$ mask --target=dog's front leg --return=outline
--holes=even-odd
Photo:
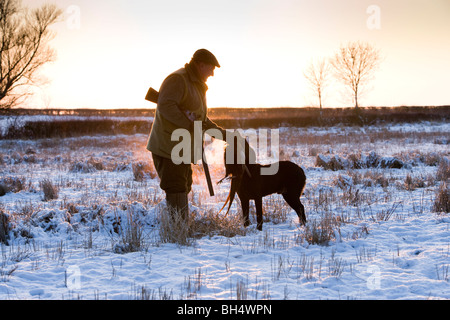
[[[250,225],[249,212],[249,199],[244,199],[240,197],[242,209],[244,224],[245,227],[247,227]]]
[[[260,231],[262,231],[263,219],[262,199],[263,198],[257,198],[256,200],[255,198],[255,203],[257,219],[257,229]]]

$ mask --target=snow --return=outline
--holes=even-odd
[[[265,200],[265,211],[286,211],[286,218],[266,221],[261,232],[256,230],[254,212],[251,208],[251,226],[239,234],[227,237],[219,232],[193,239],[190,245],[162,242],[159,235],[160,222],[159,213],[164,206],[164,196],[159,187],[159,179],[146,175],[143,181],[134,181],[132,163],[151,162],[151,155],[145,149],[147,135],[106,137],[102,136],[74,138],[52,141],[0,141],[0,180],[17,178],[24,183],[20,191],[10,191],[0,198],[0,211],[9,216],[8,245],[1,244],[0,283],[0,299],[112,299],[273,299],[450,299],[450,215],[444,212],[434,212],[432,208],[440,182],[435,179],[439,165],[423,160],[433,154],[442,161],[449,158],[448,142],[450,124],[426,123],[362,128],[345,127],[323,128],[280,128],[280,138],[291,137],[279,145],[284,159],[290,159],[303,167],[307,177],[305,193],[302,198],[308,220],[307,227],[300,226],[295,212],[285,205],[279,194]],[[217,212],[225,202],[230,183],[214,184],[216,197],[209,197],[201,166],[194,167],[194,184],[191,196],[191,210],[200,215],[211,211]],[[358,154],[365,161],[375,154],[381,159],[400,159],[404,166],[398,169],[384,166],[353,168],[348,164],[349,154]],[[326,217],[333,217],[332,235],[326,243],[312,243],[308,238],[308,229]],[[325,144],[321,136],[351,135],[356,133],[368,135],[374,132],[384,132],[387,136],[353,144],[347,141]],[[130,252],[123,240],[132,221],[139,224],[143,240],[139,250]],[[218,181],[225,174],[220,162],[222,144],[215,142],[208,148],[217,161],[210,167],[213,181]],[[58,198],[44,202],[40,183],[45,177],[58,187]],[[317,158],[324,162],[332,159],[345,165],[333,171],[317,164]],[[232,206],[228,219],[240,219],[239,201]],[[405,187],[407,175],[424,183],[413,188]],[[388,135],[399,132],[413,135],[410,141]],[[423,132],[436,134],[418,139]],[[317,142],[307,142],[306,137],[315,137]]]

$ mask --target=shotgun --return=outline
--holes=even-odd
[[[211,179],[208,165],[206,161],[206,157],[204,151],[203,142],[202,144],[202,161],[203,167],[205,174],[207,182],[208,188],[210,195],[210,196],[214,196],[214,191]]]
[[[210,195],[210,196],[214,196],[214,191],[212,183],[208,165],[206,161],[206,158],[204,152],[203,141],[203,137],[204,131],[202,134],[202,161],[203,167],[205,174],[209,191]],[[159,92],[154,89],[150,87],[145,97],[145,100],[155,103],[159,102],[158,101],[159,96]]]
[[[158,102],[159,92],[154,89],[151,87],[150,87],[145,97],[145,100],[155,103],[157,103]]]

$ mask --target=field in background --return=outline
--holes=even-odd
[[[319,108],[269,108],[249,109],[239,108],[214,108],[209,110],[210,118],[225,128],[239,128],[243,129],[257,128],[300,127],[346,125],[369,125],[380,124],[413,123],[419,121],[450,121],[450,106],[441,106],[437,107],[373,107],[361,108],[357,111],[353,108],[324,108],[321,115]],[[62,138],[98,134],[110,135],[121,134],[149,133],[154,115],[155,109],[125,109],[103,110],[84,109],[66,110],[47,109],[43,110],[23,109],[16,109],[0,113],[0,117],[9,119],[0,132],[0,137],[4,139],[26,139],[58,137]],[[34,116],[31,121],[27,116]]]

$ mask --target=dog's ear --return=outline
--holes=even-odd
[[[255,164],[256,162],[256,154],[255,150],[251,147],[247,140],[245,138],[245,164]]]

